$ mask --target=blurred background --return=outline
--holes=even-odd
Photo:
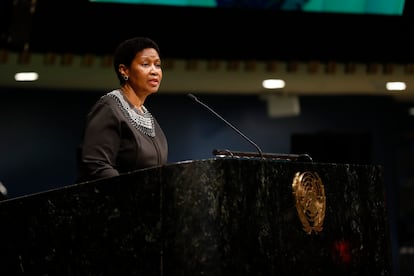
[[[157,118],[165,131],[170,145],[169,162],[212,158],[214,149],[255,152],[254,147],[213,114],[189,98],[187,94],[192,93],[239,129],[266,153],[308,153],[315,162],[375,165],[383,166],[384,190],[393,249],[394,275],[412,275],[414,256],[414,137],[414,50],[411,34],[413,23],[413,3],[407,0],[385,1],[286,0],[258,1],[102,1],[2,0],[0,4],[0,189],[3,198],[14,198],[74,184],[76,176],[76,149],[80,141],[85,117],[94,102],[102,95],[119,86],[112,65],[112,53],[120,41],[135,36],[147,36],[155,40],[161,48],[164,78],[159,92],[147,99],[146,105]],[[281,79],[285,86],[267,90],[261,85],[264,79]],[[15,73],[36,72],[38,79],[34,81],[16,81]],[[404,82],[403,89],[388,91],[386,82]]]

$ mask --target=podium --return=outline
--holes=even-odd
[[[225,157],[180,162],[137,171],[106,179],[81,183],[0,202],[1,225],[0,230],[2,259],[0,269],[2,275],[176,275],[392,275],[391,246],[388,221],[384,201],[384,187],[381,166],[280,161],[255,158],[229,158]]]

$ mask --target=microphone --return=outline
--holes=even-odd
[[[234,126],[226,120],[216,112],[204,103],[200,101],[197,97],[190,93],[189,92],[188,96],[193,99],[193,100],[199,104],[200,104],[215,115],[229,126],[235,131],[252,145],[255,147],[259,154],[262,159],[263,157],[263,153],[259,146],[256,144],[239,130]]]

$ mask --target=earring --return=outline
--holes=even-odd
[[[123,76],[123,78],[126,82],[129,78],[128,76]]]

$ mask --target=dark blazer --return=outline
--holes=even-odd
[[[119,90],[114,90],[100,98],[87,115],[84,133],[82,142],[78,149],[78,182],[116,176],[123,173],[145,168],[162,165],[167,162],[168,152],[168,145],[166,137],[163,131],[157,121],[144,106],[145,116],[138,115],[139,113],[128,101]]]

